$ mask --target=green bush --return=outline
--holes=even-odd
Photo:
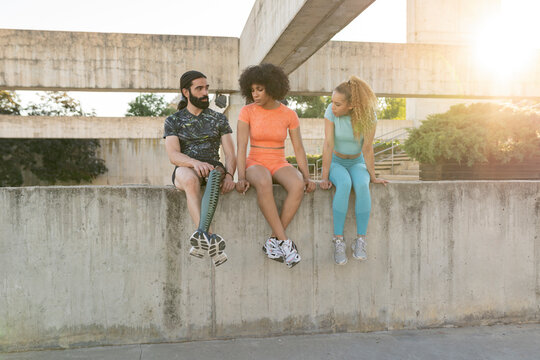
[[[513,106],[488,103],[476,103],[468,106],[461,104],[453,106],[446,113],[429,115],[419,128],[411,130],[408,138],[403,147],[408,154],[419,162],[433,164],[449,161],[455,161],[471,166],[476,163],[507,163],[513,161],[520,161],[540,155],[540,113],[531,108],[518,108]]]

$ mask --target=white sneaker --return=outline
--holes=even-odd
[[[301,259],[300,255],[298,253],[296,245],[289,239],[282,241],[281,242],[279,246],[283,255],[285,264],[290,268],[291,268],[299,263]]]
[[[334,259],[336,264],[340,265],[344,265],[346,264],[348,260],[346,254],[346,244],[344,238],[336,237],[333,238],[334,248]]]
[[[220,235],[216,234],[211,234],[209,242],[209,249],[208,251],[210,255],[215,266],[218,266],[222,264],[227,261],[227,256],[224,250],[226,246],[224,239]]]
[[[201,258],[207,253],[209,248],[209,244],[207,235],[202,231],[197,230],[191,235],[190,239],[190,243],[192,246],[190,250],[189,249],[189,254],[197,258]]]
[[[366,246],[367,246],[365,239],[365,236],[359,236],[352,245],[353,255],[354,258],[360,260],[366,260],[367,258]]]
[[[283,262],[284,260],[284,256],[280,247],[280,241],[275,237],[269,237],[266,241],[262,248],[263,252],[271,259],[279,262]]]

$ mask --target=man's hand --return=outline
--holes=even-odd
[[[250,185],[248,181],[244,179],[243,180],[239,180],[236,184],[236,190],[240,193],[245,194],[245,192],[249,189]]]
[[[332,183],[329,179],[323,179],[319,184],[320,188],[324,190],[327,190],[331,188],[333,184]]]
[[[223,194],[227,193],[231,191],[235,188],[235,183],[232,177],[229,173],[227,173],[224,178],[221,184],[221,193]]]
[[[192,164],[193,164],[193,168],[197,175],[203,178],[207,177],[210,172],[214,169],[214,166],[208,163],[199,161],[198,160],[194,160]]]

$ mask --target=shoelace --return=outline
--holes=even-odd
[[[338,240],[336,242],[335,240],[336,251],[341,252],[345,252],[346,247],[346,243],[344,241]]]
[[[277,239],[273,238],[269,238],[266,243],[265,249],[266,248],[268,253],[274,255],[282,255],[282,252],[280,247],[279,246],[279,242]]]
[[[357,238],[356,241],[356,248],[360,247],[359,250],[365,251],[366,242],[361,238]]]

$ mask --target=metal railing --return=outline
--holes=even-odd
[[[406,138],[408,133],[408,128],[400,128],[384,134],[375,139],[376,142],[378,140],[382,142],[374,145],[374,149],[375,165],[379,164],[386,161],[390,160],[391,174],[394,174],[395,160],[395,155],[400,155],[406,153],[401,149],[398,153],[394,150],[400,146],[399,140]],[[387,144],[390,141],[391,146],[379,151],[376,151],[377,148]],[[389,138],[386,137],[391,134],[395,134]]]
[[[402,150],[397,152],[394,150],[400,146],[399,140],[407,138],[409,127],[402,127],[383,134],[373,140],[373,141],[381,141],[373,146],[374,150],[375,164],[376,165],[389,160],[391,161],[391,171],[393,175],[395,163],[394,156],[406,153]],[[313,164],[308,164],[308,168],[313,180],[320,180],[322,177],[322,157]],[[391,146],[379,151],[375,150],[388,143],[391,142]],[[297,168],[297,164],[292,164]],[[389,139],[388,135],[392,135]]]

